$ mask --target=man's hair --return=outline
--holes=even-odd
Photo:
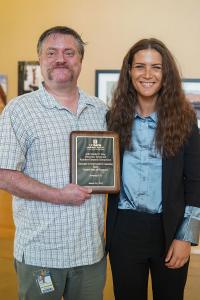
[[[84,47],[86,44],[82,39],[80,35],[74,30],[71,28],[63,26],[55,26],[43,32],[40,37],[37,44],[37,52],[39,56],[40,54],[42,49],[42,45],[44,41],[48,37],[53,34],[57,34],[70,35],[74,37],[76,41],[77,41],[79,54],[80,54],[82,59],[83,59],[84,55]]]

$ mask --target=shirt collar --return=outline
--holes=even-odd
[[[39,86],[39,90],[38,91],[40,96],[40,100],[43,106],[50,109],[55,108],[55,107],[59,109],[67,109],[67,108],[63,106],[58,102],[56,100],[53,95],[50,94],[45,88],[43,83],[42,82]],[[82,109],[88,105],[96,106],[94,101],[92,101],[91,97],[90,97],[80,89],[78,88],[79,93],[78,110]]]
[[[143,119],[148,119],[154,121],[156,124],[157,122],[157,112],[152,112],[149,116],[145,117],[143,117],[138,113],[136,111],[134,118],[134,119],[138,118]]]

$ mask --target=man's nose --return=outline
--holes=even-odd
[[[66,59],[64,53],[60,52],[58,52],[56,57],[56,61],[58,62],[62,62],[61,63],[66,61]]]

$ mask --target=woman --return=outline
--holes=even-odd
[[[115,296],[117,300],[147,300],[148,273],[151,272],[153,294],[154,300],[182,300],[187,275],[191,244],[198,244],[200,221],[200,142],[195,112],[186,100],[181,85],[181,79],[174,59],[170,52],[161,41],[154,39],[143,39],[136,43],[128,52],[124,59],[118,84],[113,97],[112,106],[108,116],[108,126],[110,130],[118,131],[121,139],[122,157],[122,178],[121,191],[119,195],[109,195],[107,221],[107,248],[109,252],[113,278]]]
[[[4,108],[6,104],[6,96],[4,91],[1,85],[0,86],[0,114]]]

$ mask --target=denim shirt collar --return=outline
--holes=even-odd
[[[136,111],[134,118],[134,119],[138,118],[143,119],[147,119],[151,120],[156,123],[157,123],[157,112],[152,112],[149,116],[145,117],[143,117],[137,112]]]

